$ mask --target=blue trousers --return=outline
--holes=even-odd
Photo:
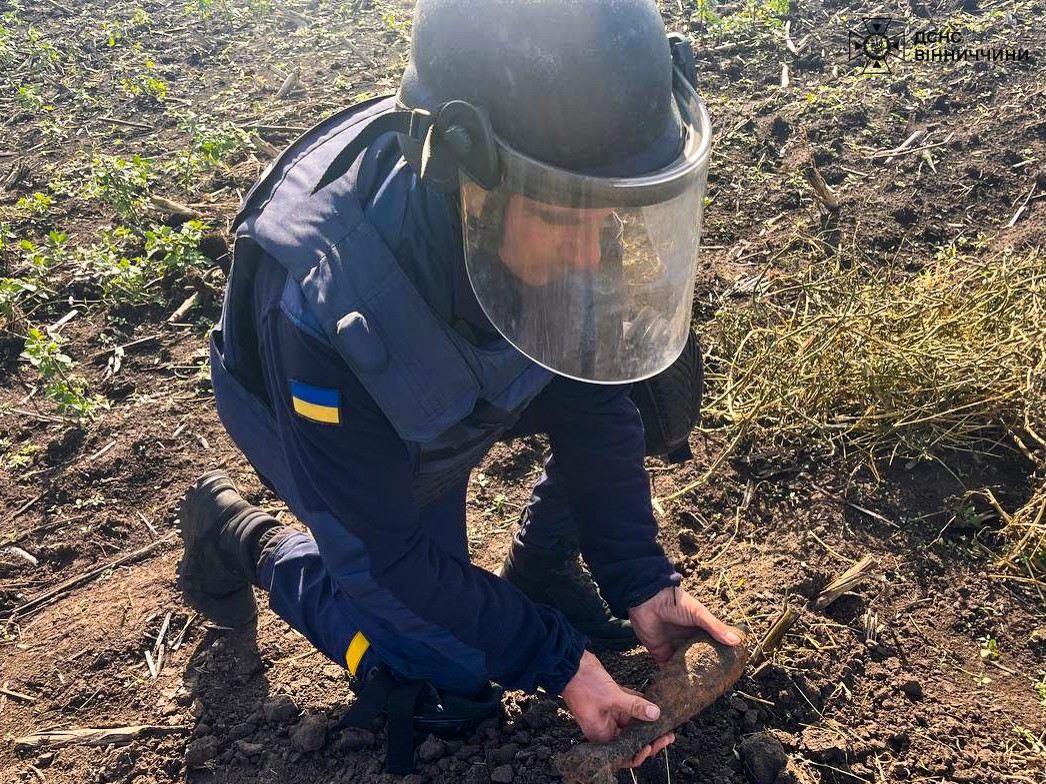
[[[428,646],[405,639],[377,618],[368,617],[328,573],[314,538],[296,531],[284,537],[263,564],[258,575],[261,586],[268,591],[270,608],[329,658],[361,676],[381,662],[414,679],[424,678],[440,688],[472,695],[487,684],[467,670],[448,667],[446,659],[434,659]],[[576,537],[576,528],[554,460],[551,455],[526,507],[514,539],[529,546],[551,547],[564,537]],[[451,554],[468,561],[468,552],[465,520],[467,482],[462,482],[420,512],[420,524],[431,538]],[[294,509],[293,488],[273,487],[258,465],[254,466],[265,482]],[[525,414],[504,440],[535,432]],[[358,658],[353,653],[365,648]],[[425,664],[431,658],[431,670]]]

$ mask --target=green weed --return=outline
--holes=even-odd
[[[28,61],[32,66],[52,72],[58,72],[61,60],[61,51],[53,44],[38,30],[31,24],[26,31],[25,40],[25,52],[29,55]]]
[[[38,245],[28,240],[20,240],[19,247],[23,253],[24,259],[35,274],[42,275],[61,264],[68,256],[66,246],[68,235],[52,230],[47,236],[43,245]]]
[[[53,201],[53,198],[41,192],[34,192],[33,194],[19,198],[16,202],[15,207],[20,216],[34,223],[42,223],[48,218]]]
[[[155,102],[163,102],[167,96],[168,88],[166,83],[152,75],[151,72],[155,65],[152,61],[147,59],[144,63],[147,72],[130,78],[126,78],[121,81],[121,89],[127,95],[134,97],[143,97],[151,99]]]
[[[212,260],[197,250],[207,226],[198,221],[190,221],[177,228],[155,225],[140,234],[124,226],[102,232],[98,241],[81,251],[80,265],[86,277],[101,285],[103,299],[114,301],[141,302],[151,298],[150,288],[168,276],[180,276],[191,270],[204,270],[213,265]],[[137,255],[132,252],[134,244],[144,240],[144,255]]]
[[[719,15],[715,13],[713,0],[698,0],[695,13],[697,20],[703,22],[706,29],[715,33],[734,34],[751,32],[760,28],[774,29],[783,26],[783,20],[789,10],[789,0],[749,0],[743,10]]]
[[[4,453],[3,463],[10,470],[14,470],[26,467],[31,464],[33,456],[41,448],[29,441],[24,441],[16,450],[8,439],[0,438],[0,451]]]
[[[181,127],[190,134],[191,148],[207,166],[217,166],[226,162],[242,147],[250,144],[249,134],[237,125],[224,121],[215,123],[211,118],[201,117],[191,112],[182,112],[179,118]]]
[[[145,9],[138,7],[130,18],[110,21],[102,21],[99,27],[106,40],[109,47],[114,48],[130,40],[132,32],[148,30],[152,25],[152,17]]]
[[[74,364],[71,358],[62,351],[63,339],[58,335],[48,334],[38,328],[30,328],[21,358],[31,364],[38,372],[43,383],[45,396],[56,404],[58,412],[63,415],[73,415],[80,419],[92,417],[98,409],[108,408],[108,401],[102,396],[88,394],[86,381],[69,374]]]
[[[47,106],[37,86],[29,84],[20,86],[16,94],[16,101],[21,109],[35,114],[44,110]]]
[[[997,641],[988,634],[978,639],[980,646],[980,657],[985,660],[998,660],[1000,657],[1000,650]]]
[[[103,21],[100,28],[107,38],[109,47],[114,48],[123,39],[124,33],[123,26],[117,22]]]
[[[188,221],[176,229],[165,226],[156,226],[145,232],[146,263],[158,274],[164,276],[173,273],[183,273],[189,269],[204,270],[213,265],[213,261],[198,250],[206,226],[201,221]]]
[[[209,21],[220,18],[226,21],[231,21],[237,18],[242,18],[247,14],[259,15],[268,13],[273,10],[273,4],[268,0],[244,0],[242,7],[231,4],[226,0],[189,0],[183,4],[183,14],[187,16],[196,16],[205,21]]]
[[[188,16],[195,15],[205,20],[210,20],[216,16],[220,16],[230,21],[233,15],[227,0],[190,0],[190,2],[186,2],[183,7],[183,13]]]
[[[50,143],[58,143],[67,141],[71,137],[70,128],[70,124],[68,119],[56,118],[52,115],[47,118],[40,121],[40,130]]]
[[[15,46],[12,43],[11,29],[0,26],[0,66],[8,66],[14,63],[16,52]]]
[[[15,277],[0,278],[0,314],[6,324],[18,320],[24,303],[29,299],[39,295],[40,289],[36,282],[27,279]]]
[[[110,301],[127,301],[136,302],[145,300],[148,286],[157,279],[150,277],[146,268],[139,259],[132,260],[129,250],[132,244],[139,241],[138,236],[129,228],[121,226],[113,229],[104,230],[96,242],[80,250],[80,266],[86,278],[100,285],[103,298]]]
[[[179,117],[181,128],[190,134],[190,147],[177,155],[170,172],[179,177],[185,192],[189,193],[192,180],[200,172],[223,166],[243,147],[250,145],[250,135],[238,126],[229,122],[215,122],[208,118],[201,117],[191,112],[182,112]]]
[[[1017,734],[1026,744],[1028,749],[1038,755],[1046,755],[1046,744],[1043,739],[1037,736],[1029,729],[1021,725],[1014,724],[1014,729]]]
[[[122,218],[136,220],[140,218],[146,208],[149,189],[153,181],[150,163],[136,154],[127,159],[116,156],[102,155],[92,159],[88,178],[83,188],[82,195],[85,199],[98,199],[113,207]]]

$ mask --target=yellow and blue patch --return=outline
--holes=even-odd
[[[317,387],[291,379],[291,392],[294,411],[299,415],[312,421],[328,424],[341,425],[340,414],[340,396],[337,389]]]

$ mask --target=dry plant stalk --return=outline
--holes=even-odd
[[[857,563],[848,569],[823,589],[814,602],[814,608],[820,610],[825,608],[845,593],[870,576],[878,566],[876,559],[871,555],[867,555]]]
[[[615,772],[642,750],[645,745],[673,730],[699,712],[728,690],[741,676],[749,657],[747,641],[732,647],[716,642],[705,631],[699,631],[686,645],[682,646],[656,676],[644,696],[661,708],[661,718],[652,722],[634,720],[624,729],[616,740],[606,744],[584,743],[557,757],[555,763],[566,784],[616,784]]]
[[[189,731],[189,727],[177,726],[135,725],[131,726],[108,728],[83,728],[43,731],[15,739],[14,744],[16,749],[38,749],[44,747],[59,747],[71,745],[94,745],[125,744],[145,735],[185,733]]]
[[[827,184],[813,160],[811,155],[810,163],[804,170],[804,174],[811,186],[817,199],[831,212],[838,212],[840,208],[840,201],[838,196],[834,190]]]
[[[786,606],[777,617],[766,634],[753,651],[750,662],[756,667],[760,664],[781,645],[785,635],[801,616],[802,612],[790,606]]]

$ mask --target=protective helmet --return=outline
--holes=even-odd
[[[448,101],[461,100],[484,110],[498,139],[520,154],[550,166],[577,173],[626,177],[648,173],[673,162],[680,153],[683,138],[680,118],[672,94],[672,60],[661,16],[654,0],[483,0],[419,0],[415,8],[410,61],[401,80],[397,101],[403,107],[436,113]],[[456,190],[459,177],[453,172],[453,186]]]
[[[693,87],[693,57],[683,36],[667,36],[655,0],[419,0],[415,9],[410,63],[402,78],[396,102],[412,119],[400,138],[404,156],[429,188],[459,193],[467,273],[475,295],[493,326],[525,356],[560,375],[596,383],[623,383],[651,377],[670,365],[681,353],[688,337],[710,143],[708,113]]]

